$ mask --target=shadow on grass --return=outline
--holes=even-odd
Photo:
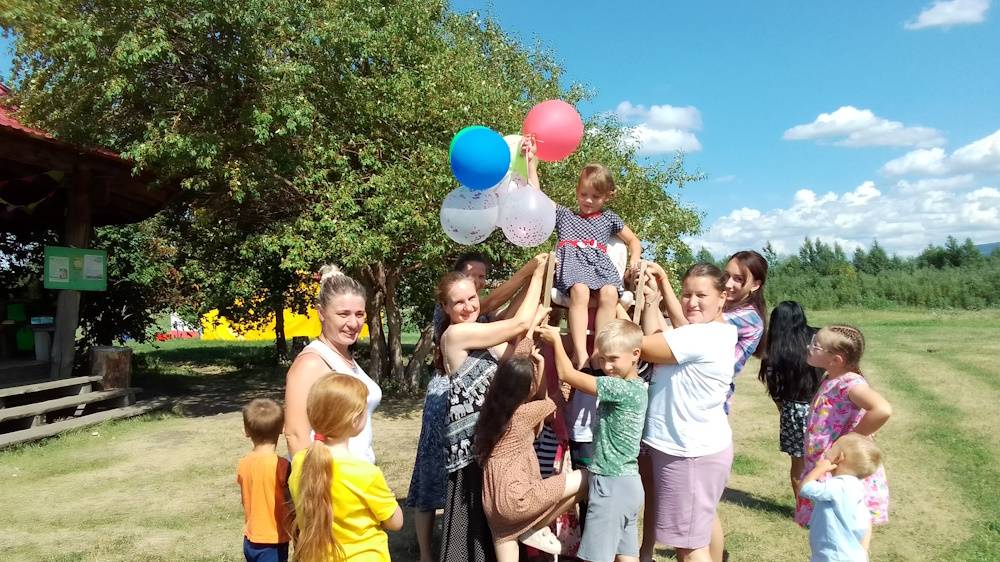
[[[756,511],[774,514],[790,518],[794,517],[795,510],[792,506],[775,502],[769,499],[762,498],[751,493],[731,488],[726,488],[722,497],[722,501],[737,505]]]
[[[136,365],[132,384],[142,389],[141,398],[164,397],[170,399],[174,414],[189,417],[208,416],[237,411],[254,398],[267,397],[282,401],[285,387],[285,375],[290,363],[280,363],[275,360],[273,343],[265,342],[168,342],[159,346],[135,349]],[[420,397],[388,395],[384,398],[379,409],[381,415],[390,419],[401,419],[416,415],[423,407],[422,392]]]

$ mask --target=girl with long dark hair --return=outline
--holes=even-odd
[[[809,414],[809,403],[819,387],[823,374],[823,370],[810,366],[807,362],[807,347],[817,330],[808,325],[805,313],[799,303],[792,301],[783,301],[773,309],[765,342],[766,350],[762,358],[758,377],[766,386],[768,393],[777,406],[780,413],[780,450],[791,456],[790,480],[794,495],[798,497],[804,463],[804,437]]]
[[[498,562],[518,561],[518,540],[555,555],[560,552],[560,542],[546,527],[557,516],[573,506],[587,490],[585,472],[578,470],[557,474],[542,480],[533,442],[544,419],[555,411],[555,403],[545,395],[543,358],[536,351],[531,358],[515,357],[500,366],[482,407],[476,430],[476,457],[483,470],[483,508],[492,533]]]

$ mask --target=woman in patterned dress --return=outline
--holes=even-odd
[[[476,421],[499,363],[515,349],[506,342],[523,336],[535,323],[548,254],[536,256],[536,265],[520,306],[513,318],[487,324],[477,323],[480,313],[479,297],[474,282],[463,273],[457,272],[448,273],[438,284],[437,299],[448,317],[435,358],[437,369],[450,374],[445,434],[446,451],[445,465],[448,475],[440,561],[445,562],[479,562],[496,560],[492,537],[482,507],[482,472],[475,461],[474,438]]]
[[[444,434],[450,384],[448,374],[435,368],[434,375],[428,383],[423,410],[420,435],[405,507],[413,509],[413,518],[420,555],[420,562],[431,562],[433,558],[433,533],[436,510],[444,508],[447,479]],[[516,302],[501,314],[492,314],[509,302],[529,280],[538,262],[530,260],[507,281],[491,291],[480,303],[479,322],[488,322],[502,318],[516,306]],[[470,277],[479,293],[484,289],[490,270],[490,263],[484,255],[472,252],[461,255],[454,264],[453,271],[461,272]],[[437,345],[448,319],[440,303],[435,306],[433,324],[433,342]]]

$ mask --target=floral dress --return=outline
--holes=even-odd
[[[836,378],[827,378],[823,380],[812,403],[809,421],[806,433],[803,477],[813,469],[818,461],[831,447],[840,436],[853,431],[866,412],[851,401],[848,395],[849,391],[857,385],[868,384],[862,375],[855,373],[849,373]],[[877,525],[888,523],[889,492],[884,467],[880,466],[874,474],[863,480],[865,491],[865,502],[872,516],[872,523]],[[807,527],[812,514],[812,502],[800,497],[796,505],[795,520],[800,526]]]

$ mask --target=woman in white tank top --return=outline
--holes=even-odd
[[[298,355],[286,374],[285,411],[285,435],[290,456],[307,447],[314,436],[308,421],[306,406],[309,391],[315,381],[332,371],[353,376],[364,382],[368,389],[367,410],[367,421],[361,433],[349,441],[349,450],[357,457],[374,463],[372,415],[382,399],[382,392],[377,383],[368,376],[349,351],[349,346],[356,342],[366,319],[366,298],[364,289],[358,282],[331,266],[325,266],[322,271],[317,307],[322,326],[321,334]]]

